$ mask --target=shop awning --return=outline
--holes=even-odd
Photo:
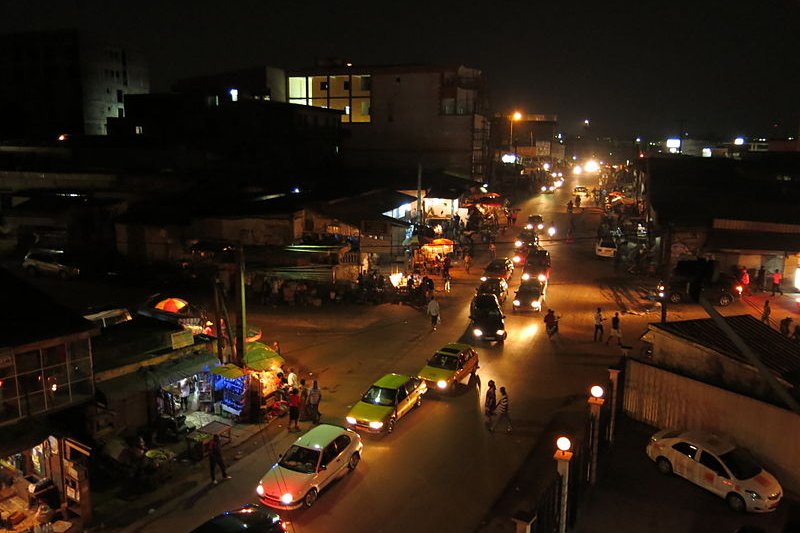
[[[205,350],[177,359],[168,361],[157,365],[143,367],[132,373],[102,382],[97,383],[96,387],[104,394],[107,400],[123,399],[134,393],[153,390],[192,376],[200,372],[208,370],[219,363],[217,356],[210,351]]]
[[[761,232],[713,229],[709,231],[705,245],[705,249],[715,251],[737,251],[741,250],[775,252],[800,252],[800,234],[792,233]]]
[[[12,424],[0,426],[0,457],[5,458],[20,452],[25,449],[29,449],[41,443],[51,435],[53,430],[52,426],[47,421],[47,417],[35,417],[28,418]]]

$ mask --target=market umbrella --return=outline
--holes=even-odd
[[[169,312],[175,313],[179,313],[183,309],[188,306],[188,302],[179,298],[168,298],[157,303],[154,307],[157,309]]]
[[[210,371],[212,373],[220,376],[227,379],[234,379],[239,378],[245,375],[244,371],[239,367],[233,364],[229,363],[227,364],[221,365],[211,368]]]
[[[454,241],[444,238],[438,238],[433,240],[428,244],[435,246],[450,246],[454,245]]]
[[[255,370],[264,371],[283,364],[284,360],[279,354],[264,344],[259,342],[251,342],[246,345],[244,357],[244,365],[248,368]]]

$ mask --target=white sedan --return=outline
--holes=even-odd
[[[595,252],[596,256],[606,258],[612,258],[616,256],[617,250],[617,245],[613,240],[609,239],[601,239],[596,242],[595,248]]]
[[[774,511],[783,496],[782,488],[776,479],[756,462],[747,450],[735,446],[727,439],[701,431],[662,430],[651,437],[645,452],[656,464],[659,470],[665,474],[674,473],[725,499],[729,507],[734,511],[767,512]]]
[[[295,442],[280,458],[262,478],[257,486],[256,491],[262,503],[274,508],[288,510],[295,509],[302,506],[311,507],[315,502],[320,492],[334,480],[354,470],[360,461],[363,446],[360,436],[354,431],[336,425],[322,424],[315,427],[299,438]]]

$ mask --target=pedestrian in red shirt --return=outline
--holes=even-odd
[[[782,275],[777,268],[772,275],[772,296],[775,296],[776,291],[782,295],[783,295],[781,288]]]
[[[300,431],[299,424],[299,416],[301,401],[301,399],[297,388],[293,388],[290,393],[288,398],[289,412],[289,423],[287,429],[291,432],[293,430]]]

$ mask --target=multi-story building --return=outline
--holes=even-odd
[[[288,72],[288,99],[290,103],[341,110],[343,122],[349,125],[349,137],[345,143],[344,161],[354,167],[379,169],[396,168],[415,168],[419,164],[426,168],[447,170],[477,180],[485,179],[489,158],[489,120],[486,115],[487,102],[484,76],[479,69],[461,66],[356,66],[338,64]]]
[[[148,93],[149,81],[145,60],[139,52],[124,45],[108,43],[75,30],[55,31],[0,35],[0,139],[9,140],[52,141],[72,135],[106,135],[106,118],[124,116],[124,99],[127,94]]]

